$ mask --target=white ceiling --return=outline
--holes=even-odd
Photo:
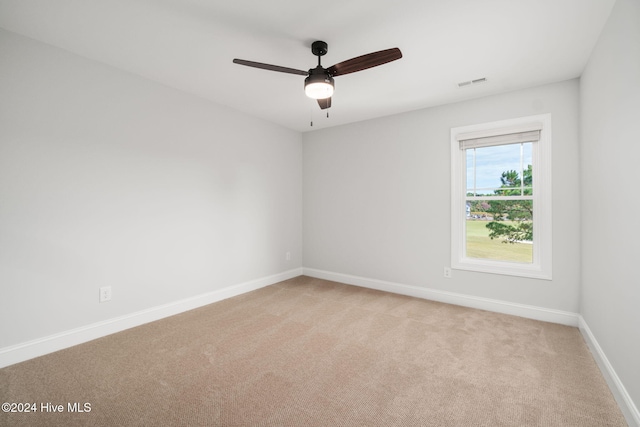
[[[0,27],[55,46],[302,132],[578,77],[581,73],[615,0],[326,0],[322,1],[274,0],[0,0]],[[303,95],[304,76],[279,73],[232,64],[233,57],[306,70],[318,64],[309,47],[314,40],[325,40],[330,47],[321,64],[326,67],[359,55],[398,46],[403,53],[403,59],[374,68],[335,78],[336,89],[328,119],[317,103]],[[457,83],[487,77],[486,83],[459,88]]]

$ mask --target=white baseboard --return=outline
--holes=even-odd
[[[298,268],[292,270],[235,285],[193,297],[184,299],[104,321],[84,326],[41,338],[0,349],[0,368],[53,352],[144,324],[200,307],[254,290],[301,275],[303,268]]]
[[[303,268],[303,275],[364,287],[446,303],[528,318],[543,321],[578,327],[578,314],[564,311],[503,301],[432,289],[428,288],[383,281],[379,280],[308,268]]]
[[[597,363],[624,415],[626,420],[630,427],[640,427],[640,412],[628,393],[626,389],[596,339],[586,322],[580,314],[579,319],[579,328]]]

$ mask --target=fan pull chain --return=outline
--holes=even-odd
[[[309,109],[310,117],[310,127],[313,127],[313,114],[314,110],[311,106]]]
[[[314,126],[313,117],[315,109],[312,106],[309,111],[310,111],[310,127],[312,127]],[[326,117],[328,120],[329,116],[329,111],[327,108],[326,113]]]

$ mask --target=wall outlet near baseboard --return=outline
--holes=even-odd
[[[450,267],[446,267],[445,265],[444,270],[444,277],[447,278],[451,278],[452,276],[452,269]]]
[[[291,252],[286,252],[285,257],[286,261],[290,261],[291,259]]]
[[[112,291],[111,286],[103,286],[105,287],[100,287],[99,294],[99,302],[106,302],[111,300],[112,296]]]

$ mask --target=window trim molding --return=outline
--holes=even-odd
[[[551,127],[551,113],[451,128],[451,267],[456,269],[550,280],[552,279],[552,215],[551,146],[552,142]],[[533,250],[533,263],[529,264],[466,257],[465,251],[466,217],[466,157],[458,139],[464,134],[468,135],[472,133],[485,136],[500,135],[511,129],[521,128],[536,122],[542,124],[539,141],[533,145],[533,162],[535,170],[534,187],[534,198],[535,238]]]

